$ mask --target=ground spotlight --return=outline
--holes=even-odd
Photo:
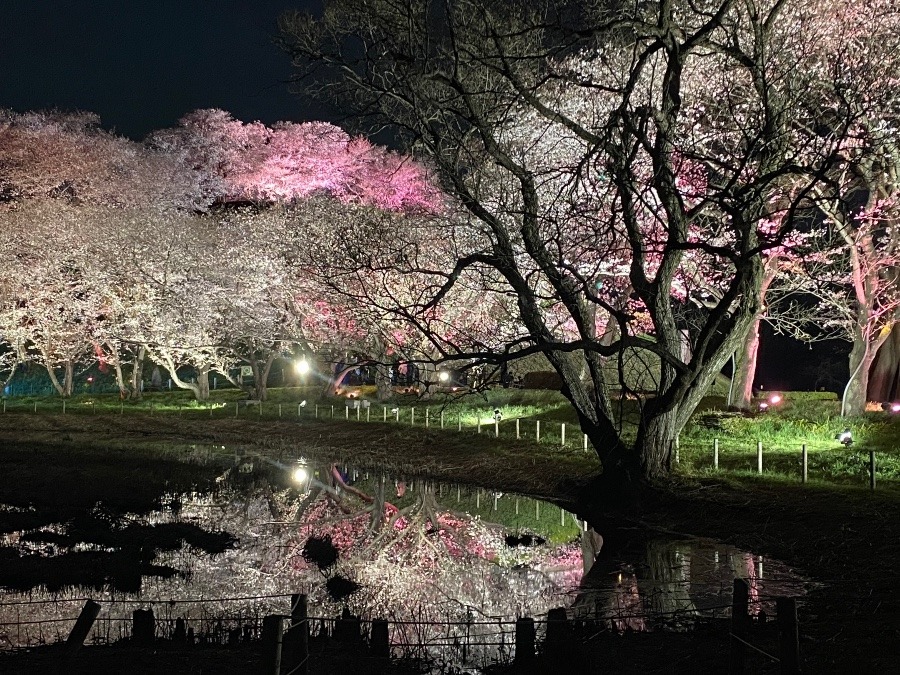
[[[449,379],[450,376],[448,372],[444,371],[442,371],[438,374],[438,378],[440,382],[446,383]]]
[[[836,433],[835,439],[839,441],[843,445],[849,448],[853,443],[852,431],[848,426],[844,430],[837,434]]]
[[[310,370],[310,364],[304,357],[294,364],[295,371],[300,375],[306,375]]]

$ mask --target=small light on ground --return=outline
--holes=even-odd
[[[449,373],[445,371],[443,371],[439,373],[438,377],[440,381],[446,383],[449,379]]]
[[[309,372],[310,368],[309,362],[305,359],[300,359],[302,360],[297,361],[294,366],[296,371],[299,375],[303,375]]]

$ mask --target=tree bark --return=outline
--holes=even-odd
[[[130,381],[130,398],[137,401],[142,399],[142,381],[143,366],[146,356],[146,346],[139,346],[132,365]]]
[[[758,352],[760,339],[759,330],[761,322],[761,316],[757,316],[753,321],[743,341],[742,345],[737,352],[732,386],[733,390],[731,405],[743,410],[749,410],[752,404],[754,379],[757,366]]]
[[[891,335],[884,343],[878,351],[870,374],[868,386],[868,399],[875,401],[893,401],[898,398],[898,381],[900,374],[900,331],[893,331]]]
[[[875,348],[862,338],[854,341],[849,358],[850,378],[844,391],[842,402],[842,416],[861,416],[865,411],[869,373],[875,354]]]
[[[645,416],[638,428],[638,432],[635,444],[635,448],[640,459],[640,467],[642,478],[654,482],[667,478],[670,472],[675,439],[680,429],[678,425],[676,410],[672,410],[653,416]]]

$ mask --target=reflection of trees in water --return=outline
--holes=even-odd
[[[696,607],[690,595],[691,567],[692,558],[689,544],[678,541],[654,539],[647,542],[646,551],[647,566],[649,571],[648,578],[644,580],[644,593],[649,599],[649,610],[664,622],[671,624],[696,613]]]

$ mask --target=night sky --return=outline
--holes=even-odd
[[[0,106],[20,111],[47,108],[90,110],[100,114],[103,126],[138,140],[154,129],[172,126],[184,114],[197,108],[223,107],[240,120],[270,123],[280,120],[302,121],[327,117],[326,111],[291,93],[285,82],[291,74],[289,59],[272,42],[277,16],[288,8],[315,8],[316,0],[234,0],[226,3],[209,0],[151,0],[145,3],[107,0],[2,0],[0,10]]]
[[[316,119],[339,121],[328,109],[292,93],[287,83],[291,73],[289,58],[273,44],[277,15],[290,8],[317,10],[320,0],[234,0],[226,3],[209,0],[152,0],[146,3],[105,0],[3,0],[0,4],[0,106],[20,111],[49,108],[98,112],[104,127],[138,140],[152,130],[174,125],[183,114],[198,108],[223,108],[245,122],[257,120],[269,124],[279,120],[301,121]],[[838,381],[846,360],[834,346],[811,349],[795,341],[776,337],[765,329],[760,352],[760,366],[757,381],[767,389],[812,388],[817,384],[833,390],[840,385],[822,382],[822,369],[830,360]]]

